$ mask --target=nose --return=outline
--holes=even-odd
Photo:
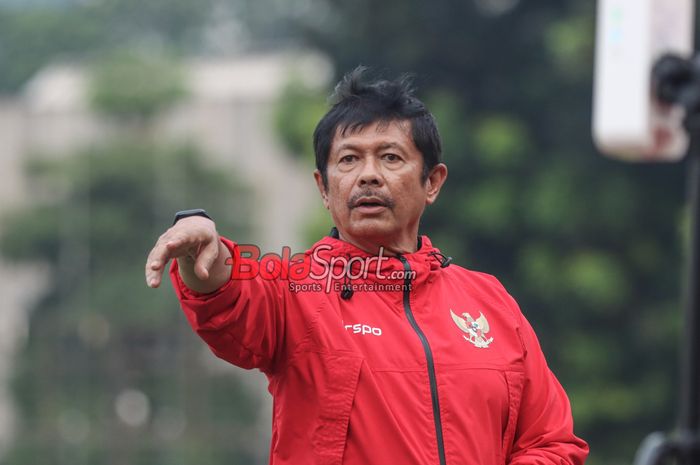
[[[357,182],[360,187],[371,186],[379,186],[383,185],[383,179],[377,161],[374,157],[367,157],[360,173]]]

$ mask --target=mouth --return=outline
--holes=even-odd
[[[377,197],[363,197],[354,202],[351,208],[364,213],[376,213],[381,211],[389,207],[389,203]]]
[[[380,200],[367,199],[363,199],[359,201],[357,201],[355,206],[357,207],[372,206],[386,206],[386,204]]]

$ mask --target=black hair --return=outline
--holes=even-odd
[[[315,129],[313,137],[316,165],[322,176],[324,185],[327,189],[327,167],[331,146],[337,131],[342,134],[359,131],[377,121],[383,124],[405,121],[410,122],[413,142],[423,156],[422,183],[426,180],[432,168],[440,163],[442,150],[440,138],[435,120],[423,102],[415,97],[410,76],[405,75],[393,81],[379,80],[366,82],[367,67],[359,66],[345,76],[336,86],[331,98],[332,107],[319,122]]]

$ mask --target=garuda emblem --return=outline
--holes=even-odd
[[[490,330],[488,322],[481,311],[478,318],[474,319],[469,313],[462,313],[463,318],[459,316],[450,309],[451,316],[456,325],[465,333],[463,336],[466,340],[478,348],[488,348],[494,337],[487,338],[486,335]]]

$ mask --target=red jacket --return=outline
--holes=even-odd
[[[467,465],[528,464],[583,464],[589,446],[574,435],[570,406],[566,395],[547,365],[535,335],[513,299],[494,277],[452,265],[444,267],[438,251],[424,235],[418,252],[400,257],[387,257],[378,269],[374,260],[367,275],[332,283],[331,293],[319,289],[318,279],[233,279],[211,295],[198,294],[183,286],[175,262],[171,269],[171,279],[190,324],[216,355],[244,369],[258,368],[267,375],[273,402],[271,465],[335,464]],[[367,253],[341,240],[328,236],[307,252],[307,260],[318,246],[329,249],[318,253],[318,260],[308,260],[317,276],[332,257],[368,257]],[[238,264],[246,264],[237,245],[222,238]],[[355,292],[340,295],[341,284],[350,284]],[[416,276],[406,279],[400,275],[410,269]],[[308,285],[304,291],[289,285]]]

